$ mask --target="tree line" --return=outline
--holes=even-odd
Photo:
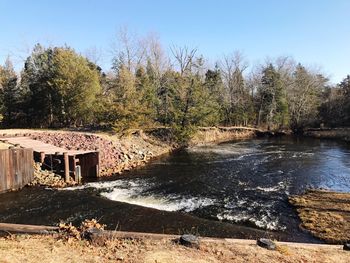
[[[88,126],[113,128],[121,132],[136,128],[163,127],[170,127],[179,138],[186,140],[198,126],[256,126],[271,129],[290,129],[301,132],[305,127],[314,127],[322,124],[333,127],[350,125],[350,75],[337,85],[330,85],[328,79],[319,72],[311,69],[287,57],[281,57],[256,66],[248,73],[248,63],[239,51],[225,57],[211,67],[203,56],[199,54],[195,48],[172,46],[167,55],[157,38],[138,39],[130,36],[127,32],[121,32],[117,48],[114,52],[112,69],[105,73],[92,58],[87,58],[68,47],[47,47],[37,44],[26,60],[20,74],[16,73],[9,58],[0,69],[0,122],[2,127],[67,127]]]

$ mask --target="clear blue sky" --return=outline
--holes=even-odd
[[[288,55],[305,64],[321,66],[325,74],[330,75],[332,82],[337,82],[350,73],[350,0],[342,0],[214,0],[170,0],[126,0],[122,1],[110,0],[0,0],[0,64],[10,53],[19,68],[20,59],[37,41],[46,44],[61,45],[66,44],[83,53],[87,49],[94,47],[108,51],[119,27],[126,26],[141,35],[151,32],[157,32],[165,47],[173,44],[197,47],[202,54],[213,61],[224,54],[230,53],[235,50],[241,50],[251,64],[264,60],[267,56],[274,57],[281,55]],[[105,51],[102,65],[105,70],[110,67],[109,53]]]

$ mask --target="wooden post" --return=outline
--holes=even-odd
[[[45,160],[45,152],[40,152],[40,163],[43,164]]]
[[[99,172],[100,162],[100,152],[98,151],[96,151],[96,160],[97,158],[96,163],[97,163],[96,166],[96,177],[99,177],[100,176]]]
[[[76,155],[73,155],[73,170],[72,168],[73,172],[73,176],[71,176],[75,179],[73,180],[76,180],[76,168],[77,162]]]
[[[65,182],[69,182],[70,173],[69,164],[69,157],[67,152],[65,152],[63,153],[64,159],[64,166],[65,178]]]
[[[80,183],[81,173],[81,169],[80,165],[76,165],[75,168],[75,182],[79,184]]]

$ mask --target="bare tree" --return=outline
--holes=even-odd
[[[88,60],[97,65],[103,63],[103,56],[104,58],[103,52],[101,48],[97,48],[96,46],[93,46],[85,50],[84,55]]]
[[[197,50],[196,48],[191,49],[186,46],[182,47],[174,46],[172,48],[171,46],[171,51],[175,59],[175,60],[179,67],[179,69],[181,76],[192,71],[192,67],[194,63],[194,60]]]
[[[302,128],[311,121],[314,121],[318,112],[318,109],[321,103],[320,99],[320,95],[328,80],[321,75],[317,72],[313,72],[299,64],[296,68],[293,74],[293,80],[290,87],[288,91],[288,95],[289,99],[288,101],[291,124],[290,124],[292,129],[297,130]]]
[[[114,63],[118,65],[121,64],[125,66],[130,72],[134,72],[137,68],[143,61],[145,57],[147,48],[142,39],[137,37],[136,34],[131,34],[127,27],[123,27],[118,31],[117,41],[112,44],[112,51]],[[116,67],[116,65],[113,66]]]
[[[166,55],[160,42],[159,37],[156,33],[151,33],[145,37],[143,41],[145,46],[147,47],[146,49],[146,53],[147,63],[150,63],[153,69],[158,76],[163,72],[169,67],[169,60]]]
[[[243,75],[245,70],[248,68],[248,64],[241,52],[235,51],[233,54],[225,56],[219,63],[220,68],[223,76],[223,80],[228,100],[227,102],[226,115],[227,121],[231,125],[233,121],[236,125],[240,124],[237,122],[240,122],[237,117],[238,116],[237,111],[241,111],[244,103],[245,103],[247,90],[245,88],[245,84]],[[245,120],[242,121],[245,122]]]

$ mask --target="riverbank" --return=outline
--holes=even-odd
[[[192,146],[196,145],[197,146],[209,144],[215,144],[235,140],[252,138],[256,136],[257,132],[261,132],[256,128],[244,127],[200,127],[190,140],[189,145]]]
[[[124,185],[113,185],[113,181],[93,182],[90,188],[80,187],[68,191],[25,189],[19,193],[11,193],[3,197],[1,204],[1,217],[4,222],[17,222],[37,224],[53,224],[60,219],[72,222],[91,217],[101,218],[107,224],[109,229],[121,228],[124,230],[163,233],[178,233],[184,230],[192,230],[204,235],[249,238],[263,235],[282,240],[309,242],[309,234],[294,236],[294,228],[299,235],[297,215],[288,203],[287,198],[283,199],[285,189],[290,191],[289,184],[281,184],[282,180],[288,181],[288,173],[281,164],[291,160],[292,167],[297,162],[308,161],[309,169],[299,170],[298,174],[307,174],[313,163],[317,168],[321,162],[318,156],[313,157],[317,152],[314,143],[320,144],[320,140],[304,139],[308,141],[315,141],[309,144],[298,141],[300,144],[295,145],[296,141],[289,138],[270,138],[263,140],[244,140],[238,143],[199,147],[177,152],[159,159],[143,169],[138,169],[126,174],[121,181]],[[338,172],[341,148],[334,156],[326,146],[334,147],[338,142],[325,140],[322,144],[321,152],[327,153],[326,157],[322,154],[325,161],[330,160],[324,175],[329,181],[342,181],[336,177],[328,178],[329,170],[333,171],[335,175],[344,174],[344,170]],[[236,196],[231,193],[237,193],[236,187],[224,188],[230,198],[219,201],[221,194],[211,199],[205,198],[206,186],[214,186],[216,183],[219,190],[225,182],[230,182],[240,188],[242,194]],[[175,211],[180,208],[187,213],[169,213],[162,211],[162,204],[174,204]],[[266,174],[266,170],[261,170],[267,163],[269,167],[268,172],[273,174],[276,181],[266,184],[266,180],[261,176]],[[222,203],[223,210],[210,212],[210,202]],[[231,170],[240,175],[250,174],[249,179],[243,176],[232,182]],[[161,182],[157,184],[155,180],[147,180],[147,170],[151,170],[152,178],[156,178],[157,172]],[[183,194],[182,189],[173,188],[178,185],[191,190],[191,195]],[[261,230],[256,227],[271,229],[284,229],[286,225],[289,232]],[[149,201],[161,210],[143,208],[139,205],[149,205]],[[243,205],[236,210],[225,207],[227,203]],[[172,195],[162,195],[170,181]],[[246,204],[257,209],[252,213],[245,213]],[[274,206],[265,208],[265,200],[274,200]],[[206,171],[220,171],[206,176]],[[123,192],[123,197],[113,195],[114,189],[116,194]],[[285,213],[285,219],[274,214]],[[312,154],[305,151],[313,147]],[[148,192],[147,186],[151,186],[152,193]],[[199,181],[202,189],[196,189]],[[139,132],[132,136],[143,136]],[[254,172],[249,168],[257,166]],[[188,216],[193,210],[194,217]],[[254,229],[243,226],[256,226]],[[320,172],[314,175],[320,178]],[[42,215],[51,215],[48,219]],[[108,193],[109,199],[103,198]],[[169,157],[174,161],[168,162]],[[209,210],[205,207],[209,203]],[[292,221],[291,216],[297,220]],[[226,164],[221,166],[224,160]]]
[[[312,129],[308,129],[304,131],[303,136],[324,139],[335,139],[342,140],[348,142],[350,142],[350,128],[322,128],[324,129],[318,128],[314,128]]]
[[[302,223],[301,223],[300,227],[308,231],[316,237],[329,243],[336,243],[340,244],[350,240],[350,193],[341,193],[322,190],[310,190],[299,196],[291,196],[289,199],[290,203],[295,206]]]
[[[180,263],[187,262],[191,263],[244,262],[264,262],[268,263],[291,262],[338,262],[336,263],[348,262],[349,256],[349,251],[343,251],[341,246],[334,246],[288,243],[277,243],[277,250],[273,251],[262,248],[256,245],[256,240],[212,239],[201,239],[200,249],[185,247],[173,241],[170,237],[165,235],[161,238],[154,239],[149,237],[135,239],[123,238],[115,238],[108,240],[102,245],[96,245],[85,240],[71,239],[68,240],[59,235],[35,235],[31,236],[25,235],[11,235],[6,237],[0,238],[0,254],[1,262],[11,263],[16,262],[74,262],[78,263],[83,262],[115,262],[152,263],[156,262],[161,263]]]
[[[223,238],[230,237],[246,239],[255,239],[263,237],[281,241],[308,242],[315,243],[320,242],[315,238],[304,234],[299,231],[285,233],[285,232],[265,230],[247,226],[214,220],[207,219],[195,216],[188,213],[165,211],[127,203],[109,200],[100,196],[98,191],[86,191],[80,190],[74,191],[68,190],[46,189],[43,187],[28,187],[16,192],[5,193],[0,200],[0,222],[39,225],[53,225],[60,221],[78,226],[85,218],[99,218],[100,222],[106,225],[106,229],[113,230],[129,231],[151,233],[177,234],[190,233],[197,234],[201,236],[219,237]],[[298,230],[298,224],[293,225],[293,229]]]
[[[156,128],[145,131],[137,130],[131,132],[126,136],[121,136],[117,134],[104,132],[88,132],[66,131],[23,129],[12,129],[0,130],[0,137],[13,136],[26,136],[36,140],[69,150],[98,150],[100,153],[100,163],[99,167],[101,176],[109,176],[119,174],[134,168],[142,166],[152,159],[171,152],[179,147],[173,140],[170,130],[165,128]],[[254,137],[256,129],[252,128],[238,127],[218,128],[212,127],[210,128],[200,128],[193,137],[190,143],[192,145],[211,143],[216,143],[238,139]],[[42,178],[42,172],[38,180]]]

